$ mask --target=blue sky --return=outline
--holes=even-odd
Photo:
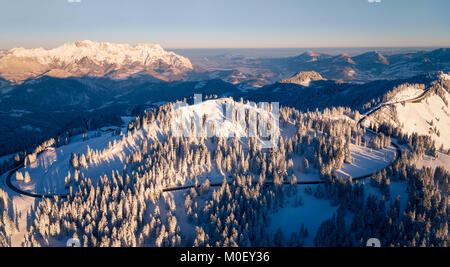
[[[137,43],[158,43],[167,48],[248,48],[324,47],[405,46],[450,46],[450,1],[446,0],[162,0],[158,1],[150,0],[0,0],[0,50],[19,46],[30,47],[52,47],[68,42],[83,40],[103,41],[136,44]]]

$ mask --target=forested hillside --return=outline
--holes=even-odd
[[[448,245],[448,174],[444,169],[419,171],[412,166],[412,162],[435,149],[428,139],[380,131],[377,135],[369,133],[357,123],[360,114],[344,108],[314,112],[303,113],[291,108],[281,108],[280,113],[280,138],[278,146],[267,149],[261,148],[261,139],[240,137],[233,131],[227,133],[228,138],[193,134],[188,137],[177,137],[173,135],[171,124],[178,114],[171,113],[172,103],[147,112],[129,124],[127,130],[112,138],[107,148],[91,150],[86,140],[86,152],[72,155],[63,165],[67,165],[66,174],[53,178],[64,182],[68,198],[46,199],[40,202],[24,244],[28,246],[57,245],[71,237],[79,238],[84,246],[312,246],[364,246],[368,236],[380,236],[386,246]],[[372,151],[382,150],[391,145],[391,136],[401,145],[409,147],[395,163],[370,175],[367,181],[354,177],[343,176],[337,171],[353,162],[352,147],[357,146]],[[288,208],[301,209],[305,206],[319,207],[324,200],[337,214],[330,214],[321,225],[311,226],[301,220],[294,224],[297,229],[273,228],[272,217]],[[203,124],[208,125],[208,106],[232,104],[246,105],[229,99],[218,99],[192,106],[197,114],[204,114]],[[123,166],[104,167],[113,159],[111,151],[123,151]],[[30,182],[42,179],[32,172],[35,159],[28,163],[25,174],[30,170]],[[98,177],[90,177],[90,169],[99,167],[105,171]],[[391,186],[392,182],[406,191],[399,191]],[[408,198],[400,200],[400,195],[404,192]],[[319,184],[301,185],[312,181]],[[27,185],[23,180],[15,185]],[[319,216],[306,213],[302,216]],[[132,149],[127,152],[123,146]]]

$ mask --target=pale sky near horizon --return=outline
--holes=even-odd
[[[157,43],[167,48],[275,48],[298,47],[429,46],[450,47],[450,1],[446,0],[166,0],[162,1],[142,0],[0,0],[0,49],[9,49],[15,47],[55,47],[63,43],[81,40],[103,41],[121,43]]]

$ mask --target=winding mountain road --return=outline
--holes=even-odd
[[[391,105],[406,103],[416,103],[421,101],[426,98],[431,91],[430,88],[427,88],[423,93],[416,97],[411,99],[392,102],[383,103],[376,107],[371,110],[362,116],[364,117],[360,119],[358,123],[358,125],[362,125],[362,123],[366,118],[382,108],[386,106]]]

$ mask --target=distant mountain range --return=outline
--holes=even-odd
[[[28,79],[34,79],[46,76],[59,78],[76,77],[106,77],[114,79],[123,79],[139,77],[154,81],[197,81],[213,79],[219,79],[237,85],[248,87],[261,87],[292,76],[299,72],[315,71],[325,79],[347,81],[365,82],[383,79],[402,79],[422,74],[439,71],[450,72],[450,49],[444,48],[434,50],[409,53],[384,55],[375,51],[353,56],[346,54],[334,55],[310,51],[293,57],[269,58],[254,58],[237,55],[212,56],[205,59],[209,64],[196,66],[189,59],[175,53],[164,50],[161,46],[152,44],[141,44],[134,46],[123,44],[99,43],[90,41],[72,42],[50,50],[46,50],[42,48],[34,49],[15,48],[8,51],[0,52],[0,77],[4,82],[15,83],[21,83]]]
[[[298,72],[305,71],[316,71],[325,78],[336,80],[365,82],[382,79],[399,79],[406,78],[426,73],[441,71],[448,72],[450,69],[450,49],[446,48],[440,48],[429,52],[423,51],[412,53],[389,55],[383,55],[378,52],[369,52],[355,56],[350,56],[346,54],[335,55],[313,52],[307,52],[295,57],[263,59],[257,59],[246,61],[247,67],[258,66],[271,70],[272,73],[277,73],[281,76],[290,76]]]
[[[180,80],[186,72],[194,70],[190,60],[174,53],[165,51],[161,46],[150,44],[140,44],[135,47],[125,44],[100,43],[89,41],[81,41],[83,42],[68,43],[54,49],[46,50],[42,48],[34,49],[14,48],[0,55],[0,77],[13,82],[20,82],[30,78],[37,78],[45,75],[59,78],[88,76],[118,78],[127,78],[134,75],[148,75],[163,80]]]

